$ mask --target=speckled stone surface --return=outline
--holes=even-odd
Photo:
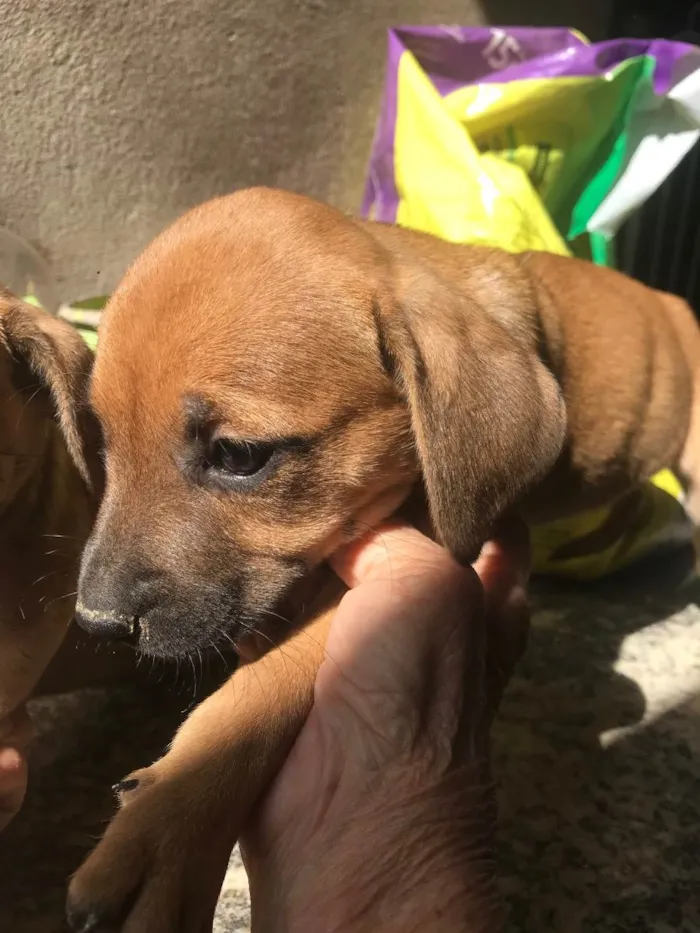
[[[700,933],[700,584],[681,584],[681,560],[675,559],[656,566],[638,568],[626,578],[595,587],[537,586],[534,596],[536,611],[529,651],[509,689],[495,732],[495,766],[500,785],[501,813],[499,860],[503,889],[510,906],[512,930],[536,933],[645,933]],[[0,839],[0,933],[60,933],[65,879],[91,844],[112,806],[109,784],[159,751],[178,713],[149,690],[104,692],[94,691],[41,701],[34,707],[41,733],[36,751],[30,795],[24,812]],[[233,857],[217,915],[216,933],[242,933],[249,928],[244,869]],[[186,692],[174,700],[182,709],[188,702]]]

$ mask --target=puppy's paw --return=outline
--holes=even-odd
[[[115,788],[122,805],[102,840],[73,878],[69,888],[67,907],[69,926],[76,933],[206,933],[212,929],[214,912],[229,859],[237,835],[219,797],[207,798],[207,790],[195,772],[164,777],[157,765],[128,777]]]

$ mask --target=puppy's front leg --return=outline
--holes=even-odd
[[[279,647],[237,671],[224,686],[201,704],[180,728],[168,753],[151,767],[131,775],[118,785],[122,806],[99,845],[71,881],[68,900],[69,920],[74,931],[122,931],[126,933],[204,933],[211,929],[214,911],[231,851],[253,807],[281,767],[312,705],[315,677],[323,657],[329,622],[341,596],[336,586],[336,598]]]

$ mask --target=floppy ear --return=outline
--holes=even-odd
[[[93,489],[95,477],[100,475],[98,448],[99,429],[87,406],[87,387],[93,360],[93,354],[75,329],[68,323],[17,298],[0,285],[0,342],[18,364],[23,364],[50,394],[61,431],[72,460],[86,484]]]
[[[477,301],[472,293],[438,277],[432,268],[399,268],[393,300],[382,302],[376,314],[383,360],[409,407],[416,446],[434,528],[441,543],[463,562],[473,562],[498,518],[552,468],[562,449],[566,425],[565,407],[558,384],[536,353],[536,337],[528,338],[527,327],[516,325],[512,334],[496,301],[507,301],[513,295],[498,294],[497,272],[489,270],[487,291],[493,289],[494,308],[485,307],[482,288]],[[532,298],[524,291],[523,320],[532,319]]]

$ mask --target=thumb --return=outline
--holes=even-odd
[[[382,682],[388,678],[410,680],[423,677],[426,665],[434,670],[447,645],[461,629],[456,641],[463,645],[473,641],[475,654],[481,654],[478,644],[485,632],[482,620],[483,592],[475,571],[457,563],[447,551],[407,524],[392,520],[336,554],[332,559],[333,568],[349,588],[333,617],[326,647],[335,662],[341,662],[368,681]]]
[[[351,589],[364,583],[403,577],[408,574],[413,575],[422,568],[430,569],[452,561],[446,551],[410,525],[399,520],[394,520],[383,524],[351,544],[337,551],[330,559],[331,566],[344,583]]]

